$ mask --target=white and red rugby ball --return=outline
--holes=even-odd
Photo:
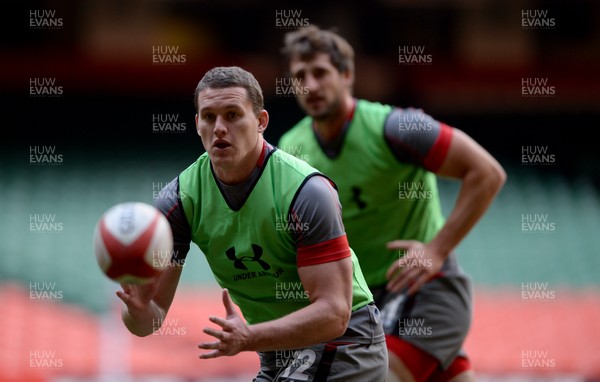
[[[116,205],[107,210],[100,218],[95,228],[93,241],[95,253],[99,266],[106,276],[119,283],[127,283],[144,284],[159,274],[168,266],[173,250],[173,241],[171,228],[165,216],[156,208],[148,204],[140,202],[124,202]]]

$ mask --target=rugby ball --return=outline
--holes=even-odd
[[[148,204],[140,202],[126,202],[115,205],[107,210],[100,218],[96,225],[93,237],[94,250],[99,267],[108,278],[119,283],[145,284],[160,274],[169,266],[173,250],[173,240],[170,225],[165,216],[156,208]]]

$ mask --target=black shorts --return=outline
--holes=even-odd
[[[414,296],[407,296],[402,293],[389,293],[382,287],[372,289],[375,301],[381,311],[384,328],[386,335],[394,335],[424,351],[439,360],[442,368],[446,368],[453,362],[457,355],[466,355],[462,347],[470,327],[472,318],[472,286],[470,278],[464,274],[455,276],[437,278],[427,282]]]
[[[381,382],[385,381],[388,365],[388,356],[383,329],[380,318],[380,313],[375,304],[370,304],[353,312],[345,335],[330,342],[324,343],[301,349],[259,352],[261,368],[254,382],[279,382],[283,381],[332,382]]]

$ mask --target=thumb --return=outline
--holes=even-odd
[[[116,291],[116,294],[118,298],[122,300],[122,302],[128,305],[130,301],[130,296],[126,293],[122,291]]]
[[[391,250],[396,249],[408,249],[414,244],[414,240],[395,240],[387,243],[386,247]]]
[[[223,305],[225,306],[227,319],[228,318],[237,315],[237,311],[235,309],[235,305],[231,299],[229,294],[228,289],[224,289],[222,295]]]

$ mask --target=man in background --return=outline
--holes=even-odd
[[[311,25],[286,34],[282,51],[291,77],[297,80],[296,99],[307,116],[281,137],[278,147],[305,160],[338,184],[343,219],[350,245],[356,253],[368,284],[382,313],[389,356],[388,380],[415,381],[474,381],[474,374],[468,358],[462,347],[471,323],[472,295],[470,279],[460,267],[453,250],[469,232],[486,211],[505,181],[505,172],[498,162],[483,148],[462,131],[439,122],[420,110],[406,109],[355,98],[352,91],[354,79],[354,52],[350,44],[338,34]],[[443,216],[435,175],[456,179],[462,184],[454,206],[447,219]]]

